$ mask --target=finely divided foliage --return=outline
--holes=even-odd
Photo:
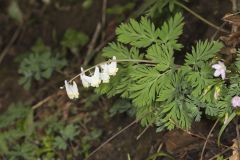
[[[166,128],[170,130],[176,127],[187,129],[191,127],[192,121],[200,121],[202,112],[211,116],[218,116],[223,117],[226,112],[232,112],[226,104],[226,98],[220,94],[218,100],[213,99],[216,86],[223,92],[226,87],[221,79],[214,79],[211,65],[214,61],[215,56],[223,46],[220,42],[214,41],[199,41],[192,49],[191,53],[186,54],[185,64],[180,67],[174,63],[174,51],[180,51],[183,46],[178,41],[179,36],[183,33],[183,17],[179,12],[177,14],[164,23],[160,28],[156,27],[147,17],[142,17],[139,23],[138,21],[131,19],[129,23],[123,23],[117,30],[117,43],[110,43],[107,47],[103,49],[103,56],[108,57],[116,56],[119,59],[130,59],[149,60],[153,63],[148,64],[132,62],[124,63],[119,65],[119,71],[116,76],[111,79],[109,84],[103,84],[96,88],[97,93],[102,94],[107,94],[108,98],[119,94],[123,98],[131,100],[136,112],[136,116],[144,126],[154,124],[158,126],[157,130],[160,131]]]

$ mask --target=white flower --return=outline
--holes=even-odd
[[[221,78],[224,80],[225,79],[226,71],[226,67],[223,62],[220,62],[219,60],[218,64],[211,65],[213,66],[211,67],[215,69],[214,75],[215,77],[219,77],[221,74]]]
[[[83,68],[81,68],[81,72],[83,73],[80,74],[80,78],[84,87],[87,88],[90,86],[91,78],[91,77],[85,75]]]
[[[102,66],[101,64],[102,72],[100,73],[100,77],[104,84],[105,83],[109,83],[110,75],[109,77],[108,65],[107,64],[103,64]]]
[[[232,101],[232,106],[236,108],[236,107],[240,107],[240,97],[239,96],[235,96],[233,97],[231,103]]]
[[[78,87],[77,86],[74,80],[72,85],[67,82],[67,80],[65,80],[65,86],[67,94],[70,99],[74,99],[79,97]]]
[[[117,62],[110,62],[112,63],[108,64],[108,74],[110,75],[114,75],[112,76],[116,75],[116,73],[118,70],[117,66]],[[117,57],[113,56],[112,60],[116,60],[116,58]]]
[[[92,77],[91,75],[90,81],[90,85],[93,87],[99,87],[100,82],[101,84],[100,74],[99,67],[95,67],[94,75]]]
[[[84,87],[88,88],[90,86],[94,87],[98,87],[101,82],[99,67],[95,67],[95,70],[94,75],[90,76],[86,76],[84,72],[83,68],[81,68],[81,72],[83,73],[80,74],[80,78]]]

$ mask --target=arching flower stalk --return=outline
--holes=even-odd
[[[149,60],[130,59],[126,59],[118,60],[117,59],[114,55],[113,58],[111,60],[104,62],[98,64],[85,70],[82,67],[81,69],[81,73],[77,75],[67,82],[65,79],[65,86],[65,87],[70,99],[73,99],[79,96],[78,91],[79,90],[76,90],[77,85],[76,84],[74,81],[76,78],[80,77],[83,87],[87,88],[91,86],[92,87],[99,87],[102,81],[102,83],[109,83],[110,79],[111,76],[115,76],[118,70],[117,63],[118,62],[132,62],[151,63],[149,64],[156,63]],[[86,75],[85,73],[95,68],[94,74],[92,75]],[[73,82],[74,90],[75,88],[74,92],[69,89],[72,89],[69,84],[72,82]],[[64,86],[62,87],[59,88],[64,88]]]

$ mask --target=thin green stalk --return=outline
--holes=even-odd
[[[192,10],[183,4],[177,1],[176,0],[175,4],[181,7],[196,17],[205,23],[214,28],[220,31],[227,33],[228,33],[230,32],[226,30],[218,26],[217,26],[211,22],[207,20]]]

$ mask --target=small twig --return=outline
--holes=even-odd
[[[203,160],[204,153],[208,140],[210,137],[214,129],[219,121],[219,119],[217,120],[216,121],[210,131],[204,144],[201,154],[200,160]]]
[[[232,149],[233,148],[229,147],[227,148],[220,153],[215,155],[208,160],[213,160],[217,158],[219,156],[223,154]]]
[[[93,155],[103,147],[112,140],[119,135],[130,127],[137,123],[138,121],[139,120],[135,120],[129,124],[125,127],[109,138],[98,147],[88,155],[88,156],[85,160],[89,159],[92,155]]]
[[[103,42],[105,37],[105,33],[104,29],[106,25],[106,12],[107,4],[107,0],[103,0],[102,13],[102,23],[101,21],[102,28],[101,26],[102,29],[101,42]]]
[[[238,7],[237,2],[239,0],[231,0],[232,4],[232,9],[234,13],[238,11]]]
[[[232,10],[234,14],[237,13],[238,9],[238,0],[231,0],[232,4]],[[233,24],[232,27],[232,32],[237,32],[238,30],[238,26]]]
[[[88,51],[87,49],[86,57],[83,64],[85,66],[87,65],[94,55],[94,52],[93,51],[97,40],[100,34],[101,29],[102,27],[101,28],[101,23],[98,23],[95,30],[94,34],[91,41],[88,46]]]
[[[136,140],[139,140],[141,137],[147,130],[150,126],[146,126],[148,127],[145,127],[143,131],[136,137]]]
[[[105,44],[107,44],[112,40],[114,39],[115,35],[116,34],[113,34],[111,35],[104,41],[95,48],[93,52],[95,52],[93,54],[97,53],[98,52],[103,48],[107,45]]]
[[[0,65],[2,61],[8,52],[10,48],[16,40],[19,35],[21,30],[21,26],[19,26],[13,35],[11,39],[7,45],[2,52],[0,56]]]
[[[192,136],[202,139],[206,141],[207,139],[207,138],[198,134],[190,132],[191,131],[183,130],[182,128],[183,131],[191,135]],[[223,145],[225,144],[220,143],[220,146],[227,148],[231,147],[232,146]],[[216,142],[212,140],[208,140],[208,142],[215,144],[218,144]]]
[[[219,30],[216,30],[216,31],[211,38],[213,40],[214,40],[219,32]],[[220,27],[221,28],[223,28],[227,23],[228,22],[223,22]]]
[[[47,97],[40,101],[31,108],[34,110],[38,108],[44,104],[45,103],[49,101],[53,96],[54,95],[51,95]]]
[[[238,160],[240,160],[240,151],[239,150],[240,146],[239,141],[240,143],[240,138],[239,129],[238,122],[238,118],[237,116],[235,120],[234,120],[236,127],[237,139],[237,141],[236,145],[237,143],[237,148]]]
[[[162,150],[163,143],[160,143],[159,148],[158,146],[157,152],[160,152],[161,148]]]
[[[211,22],[207,20],[195,12],[193,11],[189,8],[183,4],[177,1],[176,0],[175,4],[181,7],[193,15],[197,18],[199,19],[210,26],[220,31],[225,33],[229,33],[230,32],[226,30],[218,26],[217,26]]]

